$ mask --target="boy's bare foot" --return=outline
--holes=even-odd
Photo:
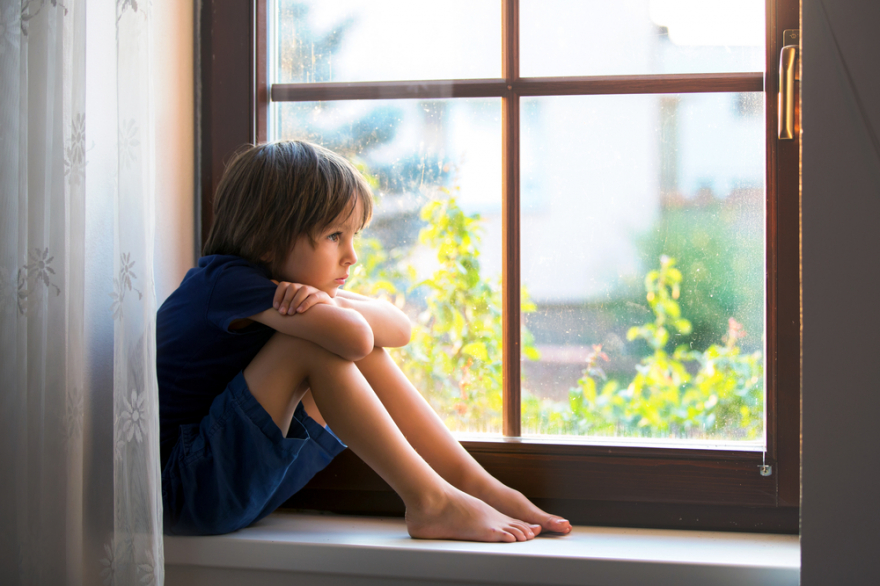
[[[476,498],[450,487],[450,490],[432,502],[413,507],[408,507],[406,514],[407,529],[411,537],[429,539],[450,539],[487,542],[510,542],[531,540],[540,531],[540,527],[520,521],[503,514]]]
[[[571,525],[569,521],[560,517],[546,513],[532,503],[521,493],[495,480],[494,485],[473,493],[500,512],[522,520],[527,523],[539,525],[543,531],[561,534],[568,534],[571,530]]]

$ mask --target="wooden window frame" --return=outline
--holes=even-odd
[[[212,221],[211,201],[225,163],[240,145],[267,140],[269,101],[410,98],[495,97],[502,100],[504,272],[503,276],[504,396],[503,431],[506,436],[520,436],[519,385],[509,383],[520,380],[519,337],[519,298],[519,141],[519,98],[523,96],[601,94],[765,91],[767,140],[766,257],[766,453],[744,451],[560,444],[528,441],[467,441],[462,444],[490,473],[546,508],[579,524],[796,533],[799,527],[800,429],[800,318],[798,140],[782,142],[776,139],[777,59],[784,29],[799,29],[799,8],[797,0],[766,0],[766,73],[601,76],[595,77],[520,78],[518,68],[518,0],[502,0],[502,79],[450,81],[284,84],[269,88],[267,73],[267,0],[244,2],[203,0],[197,9],[197,151],[202,242]],[[289,507],[369,514],[403,514],[402,502],[380,478],[348,450],[288,502]],[[759,468],[766,463],[773,470],[769,476],[760,475]]]

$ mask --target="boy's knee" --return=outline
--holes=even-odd
[[[373,348],[371,352],[361,360],[356,362],[359,365],[364,365],[372,363],[375,361],[380,360],[388,356],[390,356],[385,348],[377,346]]]
[[[293,358],[297,359],[309,369],[316,367],[325,368],[329,365],[341,366],[354,364],[352,362],[337,355],[311,341],[276,332],[267,344],[271,344],[278,349],[286,360]]]

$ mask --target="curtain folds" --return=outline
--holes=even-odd
[[[154,124],[151,100],[151,8],[148,0],[89,0],[0,0],[0,244],[0,381],[0,574],[3,584],[163,584],[163,570],[158,429],[158,396],[155,372],[154,211]]]

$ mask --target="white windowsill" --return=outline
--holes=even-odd
[[[735,533],[583,527],[576,527],[570,536],[539,538],[529,542],[506,544],[489,544],[446,541],[413,540],[408,537],[402,519],[275,513],[253,526],[230,535],[206,537],[165,536],[166,585],[243,584],[247,585],[304,583],[321,585],[458,583],[463,584],[594,585],[598,586],[633,584],[671,585],[710,584],[714,586],[751,584],[798,585],[800,569],[800,549],[798,536]]]
[[[735,441],[665,438],[654,438],[605,436],[570,436],[543,434],[529,434],[518,437],[510,437],[499,434],[480,432],[451,432],[459,442],[467,442],[533,444],[583,446],[660,448],[697,450],[721,450],[759,453],[765,451],[765,444],[763,440],[739,440]]]

